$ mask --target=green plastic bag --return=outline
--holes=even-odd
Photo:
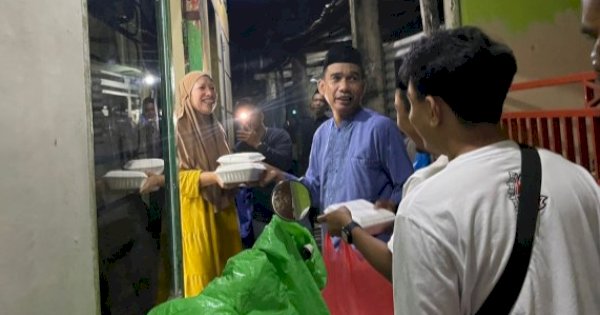
[[[248,314],[256,315],[305,314],[330,314],[321,294],[326,282],[326,269],[317,245],[310,232],[297,223],[285,221],[274,215],[271,223],[267,225],[252,249],[245,250],[229,259],[222,275],[211,282],[200,295],[191,298],[172,300],[158,306],[150,311],[149,315]],[[312,245],[312,256],[305,260],[302,256],[306,244]]]

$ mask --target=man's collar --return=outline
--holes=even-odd
[[[337,126],[335,127],[341,128],[346,126],[350,124],[358,118],[358,117],[361,113],[365,112],[364,108],[361,106],[360,106],[353,115],[348,118],[344,119],[341,120],[339,126],[337,124],[334,118],[334,124]]]

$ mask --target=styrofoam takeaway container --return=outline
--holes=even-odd
[[[227,184],[238,183],[255,182],[260,180],[262,174],[266,169],[265,165],[258,163],[237,163],[235,164],[227,164],[219,166],[215,171],[215,172],[221,179],[223,183]]]
[[[164,160],[156,158],[151,158],[147,159],[137,159],[128,161],[123,168],[127,170],[136,171],[147,172],[159,175],[163,173],[164,169]]]
[[[375,208],[374,204],[364,199],[359,199],[331,205],[324,210],[326,214],[336,210],[345,205],[350,211],[352,215],[352,219],[356,222],[366,231],[372,235],[380,234],[393,224],[395,218],[395,214],[387,210]]]
[[[266,157],[260,153],[256,152],[243,152],[241,153],[237,153],[220,156],[217,160],[217,162],[222,165],[236,164],[243,163],[253,163],[263,161]]]
[[[141,187],[148,176],[143,172],[138,171],[120,170],[113,170],[108,172],[103,176],[108,186],[112,190],[137,190]]]

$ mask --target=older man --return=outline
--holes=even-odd
[[[363,108],[361,104],[366,85],[361,57],[358,51],[348,46],[339,46],[331,49],[326,56],[322,78],[319,82],[319,93],[324,96],[332,111],[333,119],[324,122],[316,132],[313,141],[309,165],[304,181],[310,187],[314,200],[322,210],[331,204],[361,198],[373,201],[385,199],[400,203],[402,184],[413,171],[404,148],[402,135],[393,121],[371,110]]]
[[[401,199],[402,186],[413,170],[404,146],[404,140],[398,128],[392,120],[373,111],[362,107],[362,100],[365,90],[364,70],[359,52],[350,46],[336,46],[328,51],[323,68],[323,76],[319,83],[319,93],[324,96],[332,111],[333,117],[322,124],[315,133],[311,151],[308,170],[302,181],[310,190],[314,206],[322,210],[333,204],[356,199],[364,199],[374,202],[384,199],[398,205]],[[391,289],[389,283],[368,265],[360,271],[352,271],[355,266],[365,265],[351,246],[342,242],[339,249],[334,251],[331,241],[326,237],[324,247],[324,253],[329,275],[340,275],[339,270],[349,270],[348,274],[331,277],[324,294],[329,307],[333,313],[354,314],[369,314],[375,310],[387,315],[392,312]],[[280,178],[284,177],[282,173],[274,170]],[[347,226],[350,231],[355,226]]]
[[[371,265],[391,282],[392,280],[392,262],[393,242],[393,234],[387,244],[384,242],[361,229],[355,229],[352,233],[352,238],[355,248],[358,249]],[[423,140],[409,121],[410,103],[406,95],[407,92],[405,84],[401,79],[398,79],[395,94],[395,106],[397,113],[397,123],[400,129],[409,139],[415,143],[418,150],[425,151]],[[445,168],[448,163],[448,158],[442,154],[435,162],[416,171],[409,177],[403,186],[402,196],[404,198],[424,181],[438,173]],[[331,212],[322,216],[318,217],[319,221],[326,224],[335,234],[352,221],[352,217],[348,209],[341,208],[345,210]],[[396,208],[389,204],[381,203],[375,205],[381,208],[387,208],[388,211],[396,212]]]

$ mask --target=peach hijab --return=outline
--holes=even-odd
[[[180,170],[194,170],[213,171],[218,167],[217,158],[230,152],[223,126],[215,119],[212,113],[208,115],[202,114],[192,107],[191,98],[192,88],[197,81],[204,76],[212,79],[208,73],[196,71],[187,74],[180,82],[178,88],[178,106],[175,110],[178,166]],[[203,198],[215,206],[216,211],[223,210],[232,203],[233,193],[222,189],[217,185],[211,185],[201,188]]]

